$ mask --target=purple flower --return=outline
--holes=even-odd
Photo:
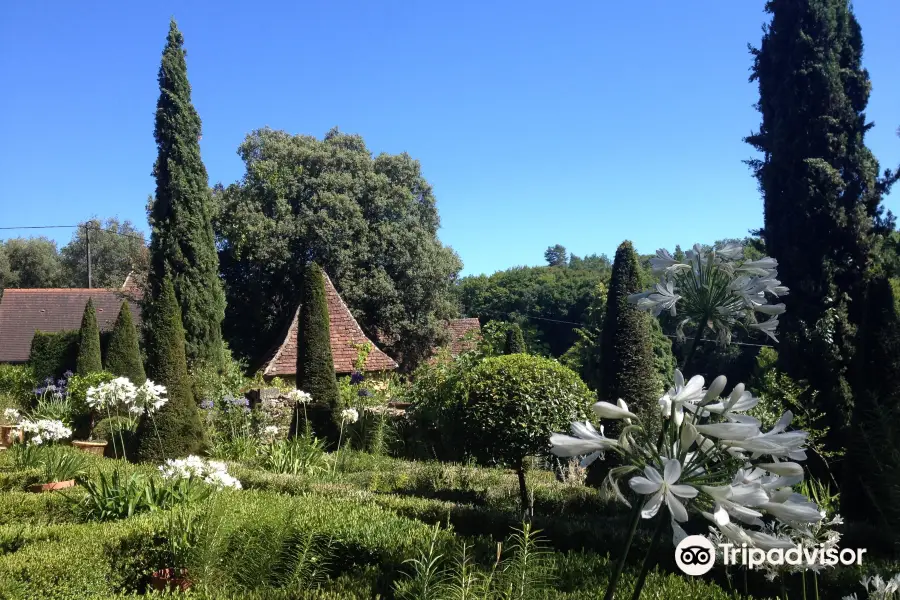
[[[245,407],[249,406],[249,400],[245,397],[235,398],[228,394],[225,398],[226,402],[235,406],[241,406]]]
[[[67,379],[71,378],[74,374],[71,370],[67,370],[63,375],[63,377]]]
[[[213,408],[215,403],[211,400],[208,399],[203,401],[200,404],[200,408],[204,409],[205,410],[209,410]]]
[[[370,397],[373,395],[371,391],[367,389],[360,389],[358,393],[359,397]]]
[[[364,374],[359,371],[352,371],[350,378],[350,383],[353,385],[357,385],[363,382],[365,379]]]
[[[58,388],[65,388],[67,384],[67,383],[66,379],[61,379],[57,380],[56,384]]]
[[[44,384],[48,386],[53,384],[54,380],[52,377],[48,377],[44,380]]]
[[[34,388],[33,393],[37,396],[41,396],[44,394],[45,390],[45,388],[38,387],[40,388]]]

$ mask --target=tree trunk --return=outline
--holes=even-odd
[[[532,521],[534,511],[533,508],[533,498],[529,493],[526,480],[524,464],[520,463],[516,471],[517,472],[520,490],[520,497],[523,514],[523,519],[528,522]]]

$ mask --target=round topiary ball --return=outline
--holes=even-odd
[[[571,422],[585,419],[595,397],[576,373],[553,360],[533,355],[513,354],[485,359],[468,374],[463,416],[469,453],[483,462],[521,469],[526,457],[543,453],[549,449],[549,438],[553,432],[569,432]]]

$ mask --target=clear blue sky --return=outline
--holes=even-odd
[[[408,152],[419,160],[435,189],[442,220],[441,239],[458,250],[468,274],[542,262],[545,247],[559,242],[576,254],[613,253],[620,240],[632,239],[641,252],[744,234],[762,223],[762,205],[754,180],[742,161],[753,154],[741,138],[758,126],[755,85],[748,83],[748,43],[760,43],[764,0],[650,0],[643,2],[443,2],[350,1],[282,2],[8,2],[0,20],[0,62],[4,79],[0,107],[0,226],[76,223],[93,215],[130,219],[146,230],[145,203],[155,186],[150,174],[155,155],[153,115],[158,92],[156,76],[170,16],[175,16],[185,37],[193,99],[203,121],[202,152],[212,183],[237,181],[244,172],[235,149],[249,131],[264,126],[321,137],[332,126],[362,135],[373,152]],[[895,0],[860,0],[856,8],[866,43],[865,61],[874,86],[867,117],[877,124],[866,139],[884,167],[900,165],[900,78],[898,72],[900,7]],[[72,232],[56,229],[50,236],[65,244]],[[900,191],[886,205],[900,214]]]

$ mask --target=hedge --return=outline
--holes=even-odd
[[[40,382],[47,378],[58,379],[65,371],[74,371],[76,367],[80,330],[71,330],[52,333],[36,331],[33,338],[28,363],[34,371],[35,379]]]

